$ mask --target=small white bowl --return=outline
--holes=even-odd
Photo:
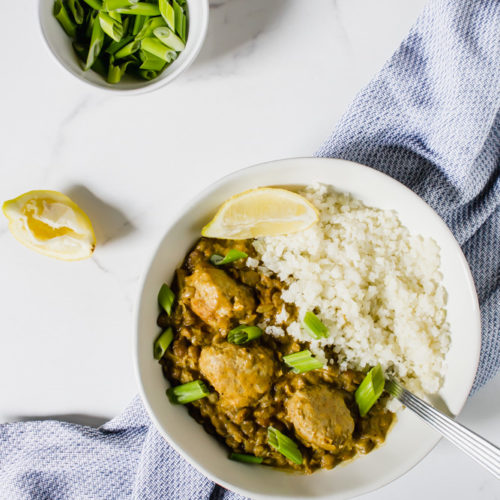
[[[254,187],[278,185],[307,185],[314,181],[332,185],[335,189],[352,194],[370,206],[396,211],[402,222],[411,232],[434,238],[441,250],[441,266],[443,281],[448,293],[447,318],[450,324],[452,341],[448,354],[445,381],[439,395],[454,415],[460,412],[470,391],[478,364],[480,345],[480,323],[478,302],[470,270],[458,244],[445,224],[433,210],[415,194],[397,181],[371,168],[342,160],[310,158],[301,158],[270,162],[241,170],[216,182],[189,204],[167,230],[151,260],[141,288],[136,316],[135,359],[141,395],[152,420],[160,432],[177,451],[206,476],[227,488],[254,499],[345,499],[363,494],[385,485],[411,469],[437,444],[441,436],[408,410],[402,410],[384,445],[365,456],[331,470],[307,475],[286,473],[264,466],[251,466],[227,460],[227,451],[192,418],[183,407],[171,405],[165,394],[168,384],[157,361],[152,357],[152,346],[158,331],[156,320],[158,314],[157,295],[162,283],[171,280],[187,252],[200,236],[200,231],[222,203],[233,195]]]
[[[116,84],[110,84],[102,77],[92,70],[84,71],[73,49],[70,37],[66,34],[57,20],[53,15],[54,0],[39,0],[39,19],[42,35],[48,47],[55,58],[65,69],[79,80],[97,88],[122,94],[138,94],[148,92],[159,88],[171,82],[191,65],[201,49],[205,38],[208,24],[209,12],[208,0],[187,0],[189,18],[188,22],[189,30],[185,49],[180,53],[179,57],[156,78],[149,81],[136,79],[126,74],[122,81]]]

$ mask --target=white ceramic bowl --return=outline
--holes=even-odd
[[[54,0],[39,0],[39,19],[42,35],[50,51],[58,62],[68,71],[79,80],[97,88],[124,94],[137,94],[151,91],[159,88],[171,82],[185,70],[189,67],[197,56],[203,44],[208,26],[209,8],[208,0],[187,0],[189,16],[189,29],[186,46],[177,59],[156,78],[149,81],[136,79],[126,74],[118,84],[109,84],[98,74],[91,70],[84,72],[72,47],[72,42],[53,15]]]
[[[399,413],[397,422],[383,446],[369,454],[332,470],[317,472],[312,475],[289,474],[262,466],[250,466],[230,461],[224,448],[189,416],[185,408],[171,405],[164,394],[168,385],[157,362],[152,358],[152,344],[158,333],[156,321],[158,313],[157,294],[162,282],[172,280],[175,268],[181,264],[186,253],[199,237],[201,228],[213,215],[220,204],[236,193],[259,186],[286,185],[304,185],[317,181],[332,185],[338,190],[351,193],[369,205],[385,209],[394,209],[410,231],[434,238],[441,249],[442,272],[448,295],[448,320],[451,326],[452,342],[447,358],[447,374],[440,395],[453,414],[459,413],[469,393],[477,367],[480,345],[480,326],[478,302],[469,268],[460,248],[448,228],[432,209],[416,195],[397,181],[368,167],[341,160],[305,158],[275,161],[241,170],[218,181],[198,196],[168,228],[151,261],[143,282],[137,310],[135,347],[136,365],[142,397],[153,422],[170,444],[201,472],[219,484],[252,498],[294,499],[349,498],[374,490],[402,475],[420,461],[438,443],[439,435],[406,409]]]

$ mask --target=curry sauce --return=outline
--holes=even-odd
[[[161,361],[165,376],[174,386],[201,379],[211,390],[209,395],[188,405],[189,414],[232,451],[263,457],[263,464],[310,473],[321,468],[330,469],[342,462],[369,451],[383,442],[395,416],[386,409],[383,397],[373,406],[366,417],[361,418],[354,397],[354,392],[365,376],[362,372],[351,370],[341,371],[330,346],[325,353],[328,361],[324,368],[294,375],[282,360],[283,356],[306,349],[309,345],[298,341],[285,333],[279,336],[263,335],[245,345],[235,345],[227,341],[227,332],[241,324],[281,327],[285,331],[288,324],[298,319],[295,305],[282,302],[281,293],[285,286],[278,278],[265,269],[247,267],[245,258],[217,268],[209,260],[213,254],[225,255],[229,249],[238,249],[256,258],[251,240],[235,241],[202,238],[188,255],[177,273],[173,286],[177,299],[170,317],[163,311],[158,318],[158,325],[163,328],[172,327],[174,331],[174,342]],[[301,466],[292,462],[267,443],[267,429],[273,426],[294,440],[298,445],[303,457]]]

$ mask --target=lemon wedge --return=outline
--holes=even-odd
[[[34,190],[26,193],[4,203],[2,209],[9,222],[9,229],[15,238],[25,246],[45,255],[63,260],[80,260],[91,256],[95,248],[96,241],[92,225],[88,217],[77,204],[68,197],[60,192],[47,190]]]
[[[243,239],[267,236],[276,236],[298,232],[308,228],[318,221],[318,211],[310,202],[303,197],[287,189],[263,187],[246,191],[232,197],[221,206],[214,217],[202,230],[202,235],[206,237],[230,239]]]

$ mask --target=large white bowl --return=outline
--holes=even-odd
[[[84,71],[73,49],[70,37],[66,34],[53,14],[54,0],[39,0],[39,19],[42,35],[50,51],[58,62],[70,73],[82,82],[103,90],[112,91],[122,94],[139,94],[157,89],[171,82],[191,65],[201,49],[204,42],[208,24],[209,10],[208,0],[187,0],[189,19],[188,35],[185,49],[180,53],[179,57],[156,78],[150,81],[137,79],[127,75],[118,84],[110,84],[101,76],[92,70]]]
[[[158,314],[157,293],[162,283],[173,278],[175,268],[181,263],[186,253],[199,237],[201,228],[212,216],[220,204],[236,193],[259,186],[286,185],[305,185],[315,181],[330,184],[338,190],[351,193],[371,206],[396,210],[402,222],[413,232],[434,238],[440,247],[442,271],[448,295],[448,320],[451,326],[452,342],[448,355],[446,379],[440,395],[453,414],[459,413],[469,393],[477,368],[480,346],[480,324],[478,302],[470,271],[458,244],[445,224],[433,210],[414,193],[393,179],[370,168],[342,160],[305,158],[275,161],[247,168],[221,179],[198,196],[168,228],[151,261],[141,288],[136,320],[136,365],[142,397],[153,422],[169,443],[203,474],[225,487],[253,498],[295,499],[348,498],[379,488],[408,471],[436,445],[440,436],[407,410],[400,411],[396,424],[382,447],[348,464],[310,475],[284,473],[264,466],[251,466],[229,461],[226,450],[189,416],[185,408],[171,405],[164,394],[168,385],[157,362],[152,358],[152,344],[158,333],[156,319]]]

